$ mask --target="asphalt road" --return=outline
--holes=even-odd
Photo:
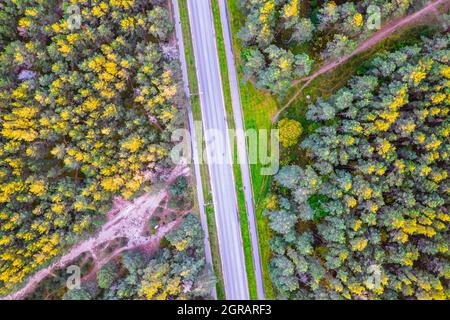
[[[191,136],[192,156],[194,164],[194,171],[196,183],[197,197],[199,205],[201,224],[205,234],[204,239],[205,254],[207,263],[212,267],[212,261],[211,248],[209,239],[209,235],[206,212],[204,205],[204,198],[201,175],[197,142],[197,138],[195,130],[193,113],[191,104],[190,103],[190,99],[187,99],[187,104],[188,118]],[[172,0],[172,6],[173,6],[175,30],[178,46],[178,50],[182,73],[184,88],[186,97],[190,96],[189,84],[185,54],[184,43],[179,8],[178,0]],[[217,293],[214,287],[211,293],[212,298],[217,298]]]
[[[249,300],[249,293],[241,231],[237,206],[237,201],[231,156],[230,144],[219,64],[210,0],[188,0],[189,17],[199,86],[203,125],[212,193],[222,266],[226,298],[231,300],[242,299]]]
[[[226,0],[218,0],[219,5],[224,43],[227,61],[230,89],[232,101],[233,114],[237,136],[238,153],[244,191],[251,241],[257,292],[258,299],[264,300],[264,292],[262,272],[256,219],[252,190],[251,178],[248,160],[246,144],[244,132],[244,124],[237,76],[233,50],[231,33]]]

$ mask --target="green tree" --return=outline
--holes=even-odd
[[[117,276],[118,269],[117,268],[115,264],[110,262],[101,268],[97,273],[97,282],[99,287],[103,289],[106,289],[110,288]]]
[[[295,120],[291,119],[282,119],[278,125],[280,131],[279,134],[279,138],[282,145],[286,148],[293,146],[297,144],[302,134],[303,130],[301,123]]]

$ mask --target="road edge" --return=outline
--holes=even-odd
[[[205,234],[204,239],[205,255],[207,263],[213,268],[212,254],[211,253],[210,237],[205,206],[201,173],[199,162],[197,139],[195,130],[194,119],[190,97],[189,79],[185,54],[184,43],[178,0],[171,0],[172,2],[173,14],[178,51],[179,59],[181,66],[184,90],[186,97],[186,106],[191,137],[191,144],[194,167],[199,212],[200,214],[201,224]],[[215,299],[217,299],[217,291],[214,287],[210,295]]]

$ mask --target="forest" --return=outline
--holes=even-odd
[[[433,39],[423,38],[419,43],[394,50],[378,52],[365,67],[363,74],[353,76],[346,85],[328,98],[319,98],[307,108],[306,119],[314,124],[314,129],[303,137],[299,145],[305,158],[303,165],[292,162],[282,168],[274,178],[265,205],[271,231],[270,245],[272,253],[269,269],[272,282],[280,297],[292,299],[446,299],[450,298],[449,225],[450,181],[449,177],[450,125],[449,112],[450,90],[449,35],[435,35]],[[298,135],[287,136],[288,146],[298,143]]]
[[[244,13],[239,33],[242,78],[246,86],[254,86],[260,96],[269,96],[276,106],[270,115],[271,128],[279,128],[281,170],[267,181],[267,192],[262,187],[258,194],[264,197],[260,209],[265,218],[260,220],[269,228],[259,227],[263,266],[270,280],[265,289],[272,297],[280,299],[393,299],[448,299],[450,293],[449,228],[450,224],[449,135],[449,86],[448,5],[438,1],[394,0],[365,1],[237,0],[239,7]]]
[[[113,206],[113,202],[126,203],[139,195],[153,191],[156,184],[165,180],[173,165],[168,158],[172,131],[185,125],[185,119],[177,50],[173,45],[171,20],[166,1],[154,0],[6,0],[0,2],[0,297],[17,289],[33,273],[48,265],[69,248],[95,231],[107,220],[106,214]],[[167,244],[152,258],[137,253],[133,256],[124,255],[121,263],[116,259],[101,269],[99,284],[104,297],[118,296],[147,298],[186,297],[188,291],[180,292],[179,283],[193,286],[200,296],[204,291],[194,285],[196,277],[206,268],[201,247],[202,234],[196,219],[188,214],[178,230],[165,237]],[[128,275],[112,290],[106,287],[122,274]],[[197,231],[183,243],[179,233]],[[113,276],[111,270],[120,267],[125,270]],[[190,270],[184,270],[189,259],[194,260]],[[67,295],[78,294],[87,298],[87,292],[79,291]],[[185,181],[182,187],[187,188],[190,181]]]
[[[177,229],[171,232],[163,239],[161,247],[150,255],[140,250],[133,250],[125,252],[101,267],[95,274],[90,270],[91,261],[85,257],[76,263],[82,267],[83,280],[79,288],[68,289],[66,285],[67,274],[62,270],[58,271],[54,276],[41,282],[39,286],[28,299],[97,300],[134,300],[138,299],[157,300],[180,299],[184,300],[205,298],[210,296],[211,291],[215,284],[215,278],[205,264],[203,241],[203,232],[197,217],[191,214],[185,218]]]
[[[258,89],[266,90],[277,95],[284,96],[294,80],[308,76],[313,68],[325,60],[337,60],[353,52],[357,46],[377,31],[381,27],[411,11],[415,11],[427,2],[422,0],[387,0],[335,1],[269,0],[238,0],[239,6],[246,16],[245,24],[238,33],[244,48],[242,53],[243,59],[243,69],[246,79],[252,81]]]

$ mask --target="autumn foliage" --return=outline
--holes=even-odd
[[[52,260],[65,246],[73,244],[78,235],[94,228],[110,205],[112,197],[120,195],[127,199],[150,186],[149,178],[164,170],[171,130],[183,121],[175,105],[177,96],[176,63],[171,56],[168,39],[171,28],[168,12],[159,1],[129,0],[73,0],[69,1],[43,0],[7,0],[0,3],[0,134],[0,296],[19,284],[31,273]],[[67,10],[75,5],[80,12]],[[79,17],[80,25],[75,25]]]
[[[311,164],[302,168],[296,165],[284,166],[275,177],[271,195],[266,202],[268,208],[266,212],[274,235],[270,241],[273,254],[269,268],[274,285],[281,296],[290,298],[369,299],[449,299],[450,265],[449,261],[450,185],[450,122],[449,118],[450,78],[448,35],[431,40],[425,39],[420,45],[408,46],[393,52],[379,54],[371,61],[365,74],[351,79],[348,84],[326,100],[319,100],[308,107],[307,118],[321,125],[301,142],[301,146],[307,153]]]
[[[309,75],[314,61],[319,62],[323,60],[340,58],[353,52],[357,45],[379,29],[383,25],[394,19],[406,14],[409,10],[413,11],[423,5],[423,1],[411,0],[394,0],[332,1],[275,0],[237,0],[245,16],[245,23],[240,30],[239,34],[243,47],[242,55],[243,61],[243,70],[246,78],[252,80],[257,88],[267,90],[275,94],[283,96],[291,85],[293,80]]]

